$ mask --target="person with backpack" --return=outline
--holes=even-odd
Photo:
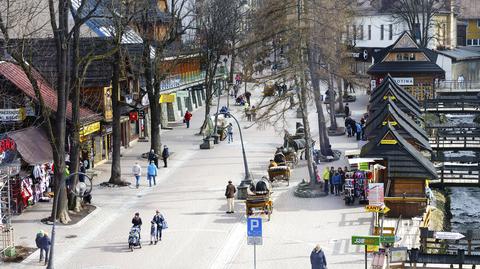
[[[169,150],[169,149],[166,144],[162,152],[162,157],[164,164],[165,169],[167,166],[167,161],[170,155]]]

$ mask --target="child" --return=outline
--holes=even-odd
[[[157,242],[156,233],[156,229],[157,225],[156,224],[152,219],[151,224],[151,239],[150,244],[153,244],[153,241]]]

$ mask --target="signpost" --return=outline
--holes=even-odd
[[[454,232],[435,232],[434,237],[436,238],[434,239],[451,240],[458,240],[463,238],[466,237],[462,234]]]
[[[247,237],[248,235],[247,244],[249,245],[253,245],[254,247],[254,269],[256,269],[256,245],[261,245],[263,244],[262,233],[262,219],[260,218],[247,218]]]
[[[367,212],[378,213],[380,213],[385,214],[389,212],[390,210],[391,209],[385,206],[379,205],[368,205],[364,207]]]
[[[364,245],[365,249],[365,269],[368,269],[367,257],[367,253],[375,248],[380,245],[380,237],[378,236],[352,236],[351,241],[352,241],[352,245]]]

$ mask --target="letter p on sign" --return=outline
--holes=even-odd
[[[261,237],[262,235],[262,219],[260,218],[248,218],[247,221],[247,236],[252,237]]]

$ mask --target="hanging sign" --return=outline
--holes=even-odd
[[[399,141],[395,140],[384,139],[380,141],[381,144],[392,145],[399,143],[397,142]]]
[[[171,103],[175,102],[176,94],[174,93],[170,94],[161,94],[160,97],[160,101],[158,102],[163,103]]]
[[[358,166],[359,168],[357,169],[364,171],[368,171],[369,169],[369,163],[367,162],[360,162]]]
[[[22,122],[25,118],[26,117],[25,110],[24,108],[20,108],[16,109],[0,109],[0,122]]]
[[[184,98],[189,97],[189,95],[187,91],[177,91],[176,94],[177,97]]]
[[[412,77],[393,77],[393,79],[398,85],[405,86],[413,86],[414,84],[414,78]]]
[[[105,120],[110,121],[113,119],[113,114],[112,95],[112,88],[110,87],[105,87],[104,90],[104,116]]]
[[[81,128],[79,132],[80,137],[85,136],[91,134],[100,130],[100,122],[96,122],[94,123],[93,123],[86,125],[82,127]]]
[[[369,202],[369,205],[372,205],[383,206],[384,202],[384,184],[382,183],[369,183],[368,186],[368,191],[367,198]]]

